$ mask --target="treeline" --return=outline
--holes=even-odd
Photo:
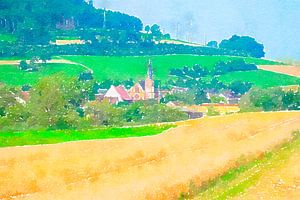
[[[110,104],[106,101],[101,102],[93,101],[95,92],[95,81],[81,81],[77,78],[71,78],[61,74],[57,74],[52,76],[41,79],[37,84],[32,87],[22,87],[23,91],[19,88],[12,88],[5,85],[0,85],[0,131],[11,130],[11,131],[24,130],[66,129],[72,129],[91,128],[97,126],[111,126],[134,125],[161,122],[167,122],[187,119],[188,117],[185,113],[165,106],[153,101],[133,103],[134,104],[125,104],[116,106]],[[30,92],[23,92],[25,90]]]
[[[216,63],[212,70],[208,70],[207,68],[197,64],[191,67],[175,68],[170,70],[170,74],[171,78],[167,81],[168,85],[181,87],[186,88],[191,88],[195,87],[205,89],[211,89],[215,90],[230,89],[237,94],[243,94],[250,89],[250,83],[239,82],[239,84],[230,84],[229,87],[218,80],[219,75],[237,71],[241,71],[258,70],[257,66],[253,64],[247,64],[244,60],[238,59],[240,60],[234,60],[226,62],[220,62]],[[240,83],[240,88],[237,87]]]
[[[36,36],[37,39],[42,37],[46,38],[49,34],[49,30],[55,30],[58,24],[65,24],[68,19],[67,25],[73,24],[77,28],[102,28],[126,30],[131,30],[137,32],[141,31],[143,27],[141,20],[135,17],[117,12],[109,11],[105,11],[102,9],[97,9],[93,7],[92,3],[88,3],[83,0],[45,0],[41,1],[31,0],[14,1],[8,0],[0,0],[0,29],[13,34],[17,33],[21,39],[23,37]]]
[[[240,103],[240,107],[242,112],[265,111],[270,111],[293,110],[300,110],[300,91],[296,92],[292,90],[287,91],[283,89],[280,87],[274,87],[276,88],[262,89],[256,88],[252,88],[249,92],[242,96]]]
[[[247,53],[230,50],[217,49],[206,47],[193,47],[184,45],[166,44],[155,44],[151,42],[130,43],[114,43],[108,41],[96,42],[91,44],[79,45],[66,45],[62,46],[52,45],[31,45],[27,46],[15,44],[10,44],[0,45],[0,57],[8,57],[12,56],[25,57],[30,57],[43,55],[47,55],[48,58],[54,55],[91,55],[114,56],[125,56],[148,55],[156,55],[179,54],[209,55],[220,55],[243,56],[247,56]]]
[[[205,67],[196,64],[192,67],[191,68],[186,66],[182,68],[175,68],[170,70],[170,74],[171,76],[175,76],[179,78],[191,79],[199,79],[208,75],[212,75],[211,76],[224,74],[232,72],[241,71],[247,71],[258,70],[257,66],[254,64],[248,64],[242,59],[233,59],[235,60],[226,61],[228,62],[221,61],[215,64],[212,68],[212,70],[209,70]]]

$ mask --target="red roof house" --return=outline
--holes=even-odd
[[[116,104],[120,102],[131,102],[132,100],[132,99],[124,87],[125,86],[119,85],[121,86],[111,86],[109,90],[108,90],[104,96],[104,98],[108,99],[110,102]]]

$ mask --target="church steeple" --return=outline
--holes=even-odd
[[[153,80],[153,69],[152,62],[149,58],[148,69],[147,75],[149,79]]]

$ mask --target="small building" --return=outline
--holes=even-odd
[[[229,90],[224,90],[226,91],[223,91],[220,95],[225,98],[228,104],[238,104],[240,100],[241,96],[242,95],[238,95],[233,92]]]
[[[95,95],[95,100],[98,101],[103,101],[106,93],[108,90],[106,89],[98,89],[98,93],[96,94]]]
[[[220,101],[222,98],[222,101],[218,102],[213,102],[215,103],[230,104],[234,105],[239,103],[241,96],[242,95],[236,94],[230,90],[224,90],[221,92],[216,91],[212,90],[207,90],[206,97],[211,100],[214,97],[220,98]]]
[[[184,93],[188,91],[188,88],[185,88],[175,86],[171,89],[170,93],[172,94],[179,93]]]
[[[169,90],[161,89],[162,90],[158,90],[158,96],[161,98],[167,97],[165,96],[171,93],[170,92]]]
[[[124,87],[125,86],[119,85],[121,86],[111,86],[109,90],[108,90],[104,96],[104,99],[106,99],[112,104],[118,104],[120,102],[132,102],[132,99]]]

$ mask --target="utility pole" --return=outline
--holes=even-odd
[[[106,0],[103,0],[104,4],[103,17],[103,29],[107,28],[106,27]]]
[[[106,27],[106,8],[104,8],[103,21],[103,29],[107,28]]]
[[[177,21],[176,28],[176,38],[178,41],[179,37],[179,23]]]

